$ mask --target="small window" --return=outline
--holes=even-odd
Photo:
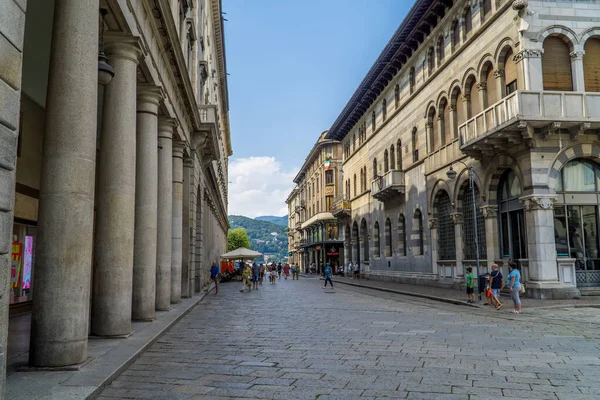
[[[383,99],[382,104],[382,117],[383,121],[385,121],[387,116],[387,103],[386,99]]]
[[[379,223],[375,221],[374,230],[374,242],[375,252],[374,256],[378,259],[381,255],[380,236],[380,232]]]
[[[395,108],[398,108],[400,99],[400,88],[399,84],[396,84],[395,89],[394,97],[395,103]]]
[[[374,132],[376,128],[376,113],[374,109],[372,112],[372,118],[371,116],[372,122],[372,132]]]
[[[330,211],[332,210],[333,200],[333,196],[326,196],[326,210],[324,211]]]
[[[325,173],[326,185],[333,185],[334,183],[334,171],[332,170],[326,170]]]

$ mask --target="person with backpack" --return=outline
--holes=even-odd
[[[325,268],[324,273],[325,279],[325,283],[323,287],[323,289],[325,289],[327,285],[328,281],[333,289],[333,283],[331,279],[332,272],[330,267],[328,264]]]

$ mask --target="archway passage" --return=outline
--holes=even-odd
[[[557,256],[575,259],[576,278],[577,286],[600,286],[600,260],[598,235],[599,217],[598,207],[600,203],[600,165],[590,160],[582,159],[574,159],[565,164],[559,173],[556,191],[559,197],[554,207],[554,231]]]

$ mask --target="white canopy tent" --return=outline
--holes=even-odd
[[[251,260],[263,256],[263,254],[243,247],[234,250],[227,253],[221,255],[221,259],[238,260],[247,260],[245,259]]]

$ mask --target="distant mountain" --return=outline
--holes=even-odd
[[[273,216],[260,216],[255,218],[255,220],[272,222],[278,225],[284,226],[288,227],[288,216],[286,215],[281,217]]]
[[[254,219],[243,216],[231,215],[228,218],[231,229],[241,227],[245,229],[250,239],[251,245],[251,249],[263,253],[270,254],[270,260],[281,261],[287,256],[288,248],[287,217],[285,226],[280,225],[269,221],[258,219],[261,218],[285,218],[283,217],[259,217]]]

